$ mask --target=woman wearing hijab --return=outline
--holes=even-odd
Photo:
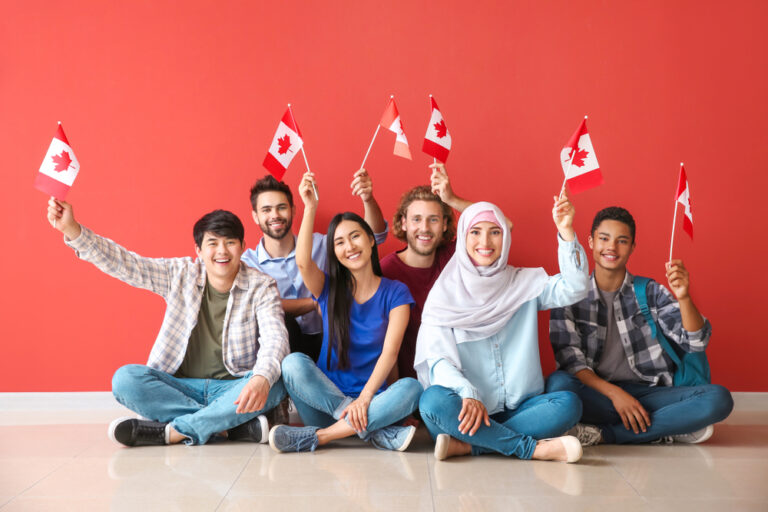
[[[558,231],[558,255],[560,274],[548,276],[543,268],[517,268],[507,264],[511,243],[505,217],[499,208],[488,202],[476,203],[465,209],[459,220],[455,254],[446,266],[430,292],[425,304],[416,348],[415,367],[421,384],[426,388],[419,403],[420,413],[431,435],[436,439],[435,456],[438,460],[460,455],[498,453],[519,458],[576,462],[582,455],[581,445],[573,435],[554,438],[575,425],[581,414],[581,403],[576,395],[569,392],[544,393],[544,383],[538,349],[537,312],[578,302],[588,294],[587,257],[573,231],[574,208],[564,193],[561,198],[554,197],[553,218]]]

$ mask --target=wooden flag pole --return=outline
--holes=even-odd
[[[302,144],[301,150],[305,163],[305,164],[307,171],[310,171],[310,167],[309,167],[307,158],[305,152],[303,148],[303,142]],[[312,185],[314,193],[315,199],[319,201],[319,198],[317,190],[315,185],[313,181]],[[291,113],[291,117],[293,120],[295,125],[295,119],[294,115],[292,111],[291,105],[289,102],[288,107],[288,108]]]
[[[672,258],[673,250],[674,234],[676,223],[676,216],[678,208],[678,202],[676,197],[675,199],[675,203],[673,219],[672,230],[672,234],[670,244],[670,249],[669,258],[668,262],[671,262]],[[683,168],[683,162],[680,163],[681,169]],[[679,176],[678,181],[679,183]]]
[[[363,161],[360,168],[364,168],[366,162],[373,145],[378,133],[381,126],[380,122],[379,124],[378,122],[375,132],[364,157]],[[390,95],[390,99],[394,99],[394,95]]]

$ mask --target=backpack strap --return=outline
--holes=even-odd
[[[635,276],[633,285],[637,301],[641,311],[646,319],[651,331],[652,336],[656,339],[667,354],[673,361],[677,367],[681,367],[681,360],[668,341],[652,316],[648,305],[646,289],[650,279],[645,277]]]

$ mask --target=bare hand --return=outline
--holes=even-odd
[[[348,422],[356,432],[361,432],[367,429],[367,413],[371,400],[371,399],[361,395],[347,406],[343,411],[340,418],[347,418]]]
[[[478,430],[483,422],[486,426],[490,426],[490,420],[487,410],[481,401],[469,398],[462,399],[462,408],[458,417],[460,423],[458,429],[463,434],[469,433],[470,437]]]
[[[310,171],[304,172],[304,174],[298,188],[300,197],[301,197],[303,202],[306,207],[316,207],[318,202],[315,196],[314,192],[316,185],[314,173]]]
[[[353,176],[353,180],[350,185],[353,194],[358,196],[365,202],[372,200],[373,194],[372,181],[365,168],[360,168]]]
[[[670,289],[674,294],[678,301],[687,299],[689,296],[689,274],[681,259],[676,259],[666,263],[666,275]]]
[[[575,209],[569,199],[567,191],[564,188],[560,197],[554,196],[554,204],[552,212],[554,222],[562,238],[567,241],[573,240],[575,235],[572,225],[575,213]]]
[[[614,395],[610,397],[615,409],[620,416],[625,428],[637,434],[641,431],[644,433],[651,424],[650,416],[638,400],[622,389],[617,388]]]
[[[63,233],[68,239],[73,240],[77,238],[80,234],[81,228],[74,218],[72,205],[64,201],[60,201],[52,197],[48,200],[47,218],[50,224],[56,229]]]
[[[270,386],[266,378],[260,375],[254,375],[244,386],[234,404],[238,405],[236,412],[237,414],[250,413],[258,411],[264,408],[270,390]]]
[[[439,196],[442,201],[448,204],[453,199],[454,195],[444,163],[433,163],[428,166],[433,170],[430,179],[431,191],[435,194]]]

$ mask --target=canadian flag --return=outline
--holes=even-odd
[[[430,94],[431,106],[431,116],[425,136],[422,149],[426,153],[441,162],[445,163],[449,155],[452,139],[444,120],[443,116],[436,103],[433,97]]]
[[[403,130],[402,122],[393,98],[391,98],[381,118],[380,123],[381,126],[396,134],[396,139],[393,153],[398,156],[411,160],[412,159],[407,139]]]
[[[599,185],[603,183],[603,179],[600,170],[587,129],[585,116],[576,131],[561,151],[561,163],[571,192],[578,193]]]
[[[298,153],[302,147],[303,143],[299,129],[296,123],[289,105],[280,122],[270,147],[262,165],[279,181],[281,180],[292,160]]]
[[[683,229],[693,240],[693,227],[689,185],[683,164],[681,163],[678,185],[675,200],[684,206],[684,214]]]
[[[80,169],[80,165],[64,133],[60,122],[40,168],[34,184],[36,188],[57,199],[64,200],[69,189],[72,185]]]

